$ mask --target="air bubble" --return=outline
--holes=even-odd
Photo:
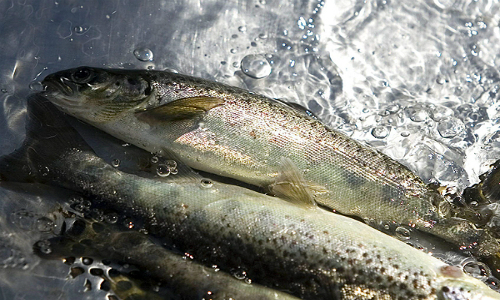
[[[40,252],[40,253],[44,254],[48,254],[52,253],[52,250],[50,246],[50,242],[47,240],[41,240],[36,243],[36,246]]]
[[[480,280],[485,281],[492,275],[491,271],[487,265],[481,262],[469,258],[462,261],[461,265],[464,272],[471,276]]]
[[[239,280],[244,280],[246,278],[247,274],[246,272],[241,270],[236,270],[238,271],[234,271],[233,274],[234,277]]]
[[[401,240],[406,240],[410,239],[410,230],[406,228],[402,227],[397,227],[395,231],[396,232],[396,236]]]
[[[118,159],[114,159],[111,164],[112,164],[112,166],[116,168],[117,166],[118,168],[120,164],[120,160]]]
[[[24,210],[22,210],[12,213],[12,222],[17,225],[20,229],[27,230],[31,230],[33,225],[35,215],[32,213],[28,211]]]
[[[73,29],[75,33],[80,34],[84,33],[85,31],[85,29],[81,26],[75,26]]]
[[[54,222],[50,219],[46,217],[41,217],[36,220],[36,227],[38,231],[43,232],[48,232],[52,230],[54,226]]]
[[[40,92],[44,90],[44,87],[41,82],[37,81],[33,81],[29,83],[29,89],[32,91],[36,92]]]
[[[161,164],[157,166],[156,171],[157,175],[161,177],[166,177],[170,175],[170,170],[167,165]]]
[[[203,178],[205,179],[201,179],[201,186],[205,188],[209,188],[213,186],[213,184],[211,180],[209,179]]]
[[[155,164],[159,162],[159,158],[157,156],[153,156],[151,159],[151,163]]]
[[[241,64],[241,70],[247,75],[253,78],[258,79],[264,78],[270,75],[272,71],[271,66],[267,60],[264,55],[247,55],[242,59]]]
[[[110,213],[105,215],[104,216],[104,221],[107,223],[111,224],[115,224],[118,220],[118,214],[116,213]]]
[[[243,32],[241,33],[246,32],[247,29],[246,26],[240,26],[239,28],[238,26],[238,31]]]
[[[145,62],[149,61],[153,61],[153,53],[150,49],[146,48],[136,48],[133,53],[136,58],[141,61]]]
[[[388,136],[390,132],[390,127],[383,126],[379,126],[372,129],[372,134],[375,138],[382,139]]]
[[[4,88],[0,90],[2,93],[7,93],[7,89]]]
[[[411,120],[415,122],[422,122],[426,120],[428,116],[428,115],[427,111],[420,107],[412,107],[407,109],[408,115]]]
[[[439,122],[437,126],[437,129],[442,138],[450,138],[454,137],[461,132],[465,130],[463,123],[459,120],[455,118],[451,117],[446,117],[439,121]]]

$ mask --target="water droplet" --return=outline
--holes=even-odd
[[[267,39],[268,37],[269,36],[265,33],[260,33],[259,36],[260,39]]]
[[[80,34],[84,33],[85,29],[81,26],[76,26],[73,28],[75,33]]]
[[[118,220],[118,214],[116,213],[109,213],[105,215],[104,216],[104,221],[110,224],[115,224]]]
[[[202,179],[201,180],[201,186],[205,188],[209,188],[213,186],[213,184],[211,180],[209,179],[204,178]]]
[[[21,210],[16,212],[12,213],[12,223],[16,224],[18,227],[24,230],[31,230],[33,225],[35,215],[31,212],[25,210]]]
[[[237,53],[237,50],[233,48],[234,49],[230,49],[230,52],[233,54]]]
[[[161,177],[165,177],[169,176],[171,172],[167,165],[161,164],[157,166],[156,171],[157,175]]]
[[[133,53],[136,58],[141,61],[145,62],[149,61],[153,61],[153,53],[150,49],[146,48],[136,48]]]
[[[383,126],[380,126],[373,128],[371,132],[374,137],[380,139],[382,139],[388,136],[390,132],[390,127]]]
[[[465,127],[463,123],[459,120],[455,118],[451,117],[446,117],[439,121],[439,122],[437,126],[437,129],[440,135],[444,138],[450,138],[454,137],[461,132],[465,131]]]
[[[50,219],[46,217],[41,217],[36,220],[36,227],[38,231],[43,232],[48,232],[52,230],[54,226],[54,222]]]
[[[120,164],[120,160],[118,159],[114,159],[111,164],[112,164],[112,166],[116,168],[117,166],[118,168]]]
[[[177,168],[177,162],[174,160],[167,160],[165,163],[165,164],[168,168],[168,169],[172,171],[173,170]]]
[[[410,230],[404,227],[397,227],[395,231],[397,237],[401,240],[406,240],[410,239]]]
[[[426,120],[428,116],[427,111],[420,107],[411,107],[407,109],[407,112],[410,119],[415,122],[422,122]]]
[[[93,259],[88,257],[83,257],[82,259],[82,263],[85,265],[91,265],[93,263]]]
[[[44,87],[41,82],[37,81],[33,81],[29,83],[29,89],[35,92],[40,92],[44,90]]]
[[[244,280],[246,278],[247,274],[245,271],[239,270],[235,270],[237,271],[232,272],[234,277],[239,280]]]
[[[481,262],[475,260],[471,258],[466,258],[461,264],[464,272],[470,275],[471,276],[484,281],[488,279],[492,274],[491,271],[487,265]]]
[[[247,29],[246,26],[240,26],[239,28],[238,26],[238,31],[242,32],[246,32]]]
[[[410,136],[410,132],[408,131],[404,131],[399,134],[403,137],[409,137]]]
[[[268,76],[271,74],[272,70],[271,66],[267,60],[264,55],[247,55],[242,59],[241,64],[241,70],[247,75],[251,77],[256,79],[260,79]]]
[[[37,247],[39,251],[44,254],[49,254],[53,251],[52,250],[50,246],[50,241],[46,240],[39,240],[35,245],[36,249]]]

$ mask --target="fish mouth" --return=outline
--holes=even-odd
[[[78,89],[77,85],[71,82],[67,79],[63,77],[54,77],[49,75],[41,82],[45,90],[40,94],[50,100],[52,103],[61,108],[64,112],[77,111],[83,111],[85,110],[78,96]]]
[[[44,87],[44,91],[47,95],[52,94],[56,94],[61,93],[64,95],[69,97],[74,96],[77,91],[78,91],[77,86],[68,79],[63,77],[55,78],[57,77],[48,76],[41,82]]]

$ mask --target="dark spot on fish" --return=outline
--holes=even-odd
[[[147,88],[146,88],[144,92],[145,96],[149,96],[151,94],[152,90],[151,86],[149,84]]]
[[[383,267],[380,268],[380,273],[383,274],[385,273],[386,269]]]
[[[121,83],[118,81],[116,81],[115,84],[115,86],[118,86],[116,87],[120,86]]]
[[[447,293],[451,290],[446,286],[443,286],[441,290],[443,291],[441,292]]]
[[[65,263],[63,264],[72,265],[75,261],[75,257],[66,257],[68,258],[64,258],[63,262]]]
[[[110,291],[111,288],[108,280],[104,280],[101,282],[100,289],[101,290],[106,291]],[[110,297],[109,299],[111,299]]]
[[[102,269],[98,268],[91,268],[89,271],[90,274],[96,276],[102,276],[104,273]]]
[[[84,273],[85,272],[83,268],[79,267],[75,267],[70,269],[70,273],[69,275],[73,278],[74,278]]]

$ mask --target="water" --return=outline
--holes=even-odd
[[[24,135],[26,95],[41,89],[40,80],[49,73],[82,65],[101,67],[172,70],[249,89],[257,93],[301,104],[330,126],[369,144],[411,168],[427,182],[438,182],[461,189],[479,181],[478,176],[500,157],[499,118],[499,39],[500,4],[490,1],[379,1],[216,1],[96,1],[16,1],[0,1],[0,50],[0,155],[10,153],[22,143]],[[40,287],[47,284],[59,292],[66,281],[63,267],[48,261],[40,261],[29,253],[32,245],[25,243],[11,249],[0,249],[0,258],[27,262],[27,271],[16,269],[16,276]],[[40,198],[26,198],[28,211],[5,208],[2,219],[17,213],[17,226],[12,229],[3,220],[1,229],[26,234],[26,241],[34,241],[39,234],[51,234],[55,221],[31,217],[44,209]],[[1,284],[3,298],[23,297],[22,285],[13,280]],[[83,282],[66,286],[72,291],[71,299],[87,299],[98,295],[82,292]],[[10,192],[8,197],[22,198],[22,193]],[[4,192],[1,203],[12,203],[8,201]],[[77,203],[78,208],[85,209],[85,203]],[[39,295],[48,295],[46,289]],[[117,216],[109,216],[110,222]]]

